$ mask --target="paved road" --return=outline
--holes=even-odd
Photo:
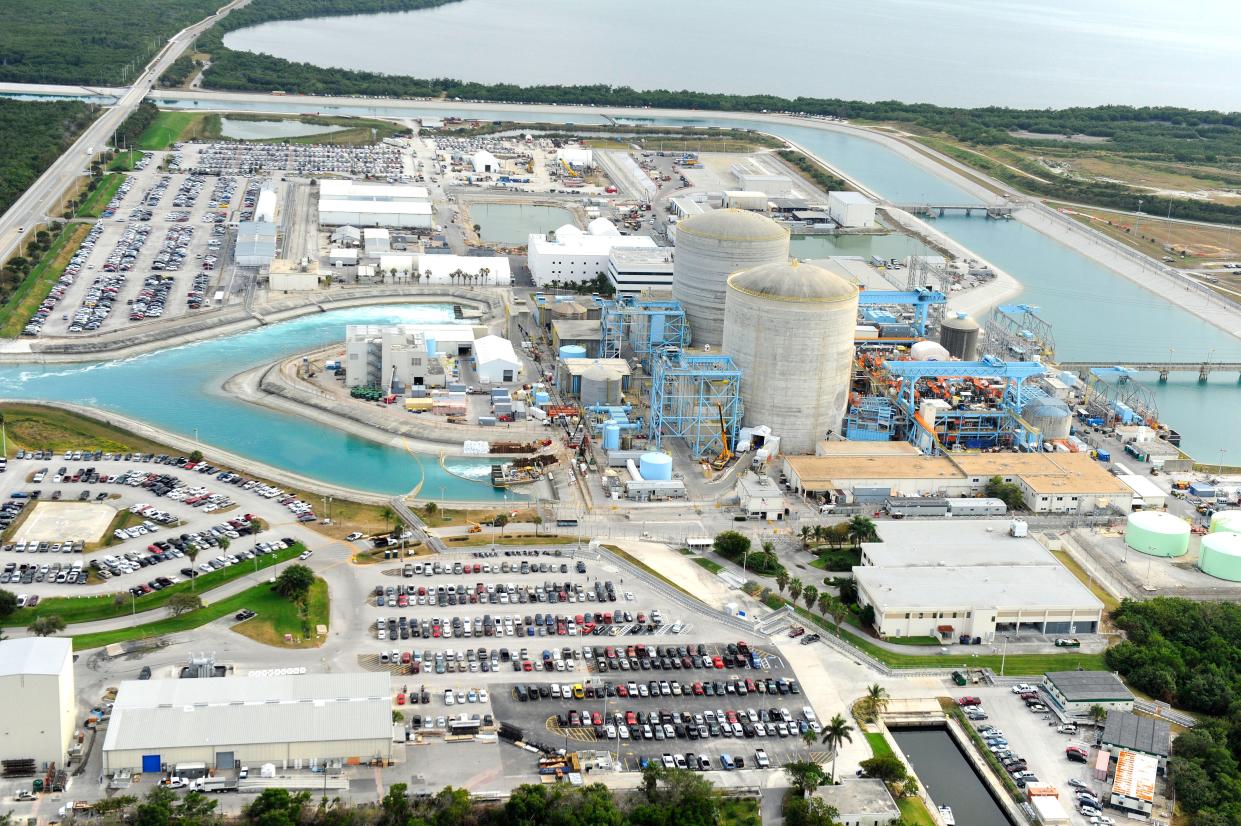
[[[110,142],[114,132],[135,109],[169,65],[176,60],[195,38],[231,10],[246,5],[250,0],[232,0],[213,15],[184,29],[172,37],[161,51],[155,56],[132,86],[125,90],[115,105],[105,111],[26,191],[0,218],[0,260],[7,259],[16,249],[21,239],[22,229],[29,229],[54,213],[60,200],[76,178],[80,177],[92,158]]]

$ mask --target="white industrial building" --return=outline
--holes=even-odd
[[[338,228],[331,233],[330,238],[331,243],[337,245],[344,247],[356,247],[360,245],[363,235],[362,230],[356,227],[346,225]]]
[[[665,247],[622,247],[612,249],[608,257],[607,274],[619,294],[634,294],[649,290],[658,291],[670,291],[673,283],[673,266],[672,249]]]
[[[846,228],[867,228],[875,225],[875,204],[870,200],[860,193],[849,191],[828,192],[828,215],[840,226]]]
[[[497,157],[489,151],[480,149],[471,156],[471,165],[475,173],[499,173],[502,169],[501,163]]]
[[[556,159],[577,169],[589,169],[594,167],[595,163],[592,149],[579,146],[564,146],[556,150]]]
[[[300,292],[313,291],[320,286],[319,280],[320,276],[317,262],[304,267],[300,263],[283,259],[276,259],[272,263],[268,276],[268,288],[274,292]]]
[[[391,251],[391,241],[389,229],[372,227],[364,230],[362,235],[364,252],[368,256],[378,256]]]
[[[795,193],[792,179],[788,176],[764,173],[734,167],[733,171],[737,178],[741,190],[756,192],[760,192],[770,197],[792,197]]]
[[[510,262],[506,256],[466,256],[431,254],[423,254],[418,257],[418,264],[421,274],[422,283],[439,284],[464,283],[474,285],[509,286],[512,282]]]
[[[333,247],[329,249],[329,264],[334,267],[356,266],[358,262],[358,249],[354,248],[338,247]]]
[[[498,336],[490,335],[477,339],[474,343],[474,351],[476,363],[476,372],[480,381],[485,384],[505,383],[517,381],[520,375],[522,365],[510,341]]]
[[[752,472],[745,472],[739,477],[735,489],[741,511],[746,517],[770,521],[783,519],[786,503],[783,493],[778,484],[770,477]]]
[[[349,225],[367,227],[386,227],[410,229],[429,230],[432,224],[432,207],[428,201],[381,201],[333,199],[321,198],[319,202],[319,222],[321,226]]]
[[[816,788],[812,795],[820,799],[838,812],[832,821],[845,826],[883,826],[900,820],[901,813],[883,781],[878,779],[846,777],[838,784],[827,784]]]
[[[385,281],[396,283],[408,282],[412,280],[414,274],[420,271],[419,256],[413,253],[403,252],[389,252],[379,256],[377,262],[377,271]]]
[[[740,209],[758,212],[767,212],[769,208],[768,196],[760,191],[736,190],[724,191],[723,207],[727,209]]]
[[[103,771],[110,774],[122,769],[154,773],[190,762],[220,769],[232,769],[241,764],[255,766],[269,762],[281,768],[308,767],[311,762],[364,763],[373,759],[390,760],[392,752],[391,678],[386,672],[131,681],[120,684],[103,745]]]
[[[0,726],[0,760],[34,760],[37,768],[53,762],[62,767],[75,730],[76,712],[75,687],[71,639],[62,637],[26,637],[0,641]]]
[[[446,362],[448,357],[467,357],[473,353],[477,331],[469,325],[350,325],[346,327],[345,354],[346,387],[364,386],[381,387],[388,392],[406,392],[413,386],[442,387],[447,383],[448,372]]]
[[[853,568],[861,605],[873,607],[875,630],[883,637],[930,636],[952,641],[964,635],[990,644],[1003,637],[1027,633],[1043,635],[1097,633],[1104,606],[1091,591],[1032,539],[1006,536],[1006,522],[979,520],[966,523],[955,520],[884,523],[882,543],[864,544],[862,565]]]
[[[1109,711],[1133,711],[1134,695],[1115,674],[1105,671],[1074,671],[1045,672],[1042,687],[1053,703],[1069,714],[1086,714],[1093,706],[1098,705]]]
[[[276,225],[270,222],[245,221],[239,222],[235,246],[234,259],[236,264],[242,267],[267,268],[274,259],[276,251]]]
[[[648,236],[622,236],[610,221],[600,218],[591,222],[589,230],[584,232],[571,224],[563,225],[554,232],[554,241],[542,234],[530,234],[528,242],[528,264],[536,287],[545,287],[553,281],[564,283],[593,281],[599,274],[607,274],[609,267],[608,258],[614,248],[656,248],[656,242]]]
[[[325,179],[319,181],[319,192],[320,200],[343,200],[366,201],[408,202],[429,201],[429,191],[426,187],[398,184],[391,184],[349,180]]]
[[[253,217],[254,221],[274,223],[275,219],[277,203],[276,192],[269,186],[263,186],[257,199]]]

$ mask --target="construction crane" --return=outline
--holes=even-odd
[[[721,442],[722,440],[722,449],[716,458],[711,464],[715,470],[723,470],[733,455],[728,442],[728,435],[723,406],[717,403],[717,408],[719,415]]]

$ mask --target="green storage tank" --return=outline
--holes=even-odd
[[[1219,511],[1212,515],[1209,529],[1210,533],[1224,532],[1229,533],[1241,534],[1241,510],[1229,510]]]
[[[1131,514],[1128,518],[1125,534],[1125,542],[1132,549],[1150,555],[1164,557],[1178,557],[1187,553],[1191,530],[1188,522],[1164,511],[1140,511]]]
[[[1241,582],[1241,533],[1217,532],[1204,536],[1201,543],[1198,567],[1205,573],[1217,578],[1234,582]]]

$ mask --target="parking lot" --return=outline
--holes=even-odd
[[[128,591],[137,597],[175,582],[274,553],[286,539],[304,541],[311,537],[298,523],[315,519],[310,504],[248,479],[213,468],[149,454],[84,454],[79,450],[76,459],[59,454],[43,459],[13,459],[0,477],[0,493],[4,503],[0,518],[7,535],[0,547],[0,584],[27,598],[106,591]],[[52,522],[37,519],[39,504],[64,508],[107,509],[108,519],[95,519],[105,527],[115,518],[125,517],[98,545],[55,532]],[[253,519],[258,518],[268,526],[261,534],[254,534]],[[186,557],[191,545],[199,556],[192,562]],[[269,546],[256,551],[255,543]]]
[[[1096,739],[1095,727],[1080,722],[1076,732],[1060,731],[1063,722],[1057,715],[1031,711],[1019,694],[1013,692],[1013,685],[971,686],[953,692],[958,696],[975,696],[982,700],[981,707],[987,718],[971,721],[971,725],[986,735],[995,735],[998,730],[1006,744],[995,747],[1011,752],[1011,757],[1025,761],[1025,771],[1031,772],[1038,780],[1031,783],[1053,785],[1061,790],[1061,801],[1071,812],[1075,804],[1073,783],[1078,783],[1099,799],[1105,799],[1111,783],[1095,781],[1091,767],[1096,752],[1091,751],[1087,762],[1073,762],[1066,755],[1066,749],[1072,745],[1091,749]],[[1119,823],[1128,820],[1116,809],[1106,809],[1103,814]],[[1074,822],[1087,825],[1089,819],[1080,812],[1073,812]]]
[[[239,176],[217,176],[160,170],[165,159],[174,163],[180,154],[159,152],[146,154],[146,163],[132,171],[80,246],[26,334],[50,336],[80,336],[109,331],[129,325],[183,315],[206,305],[232,253],[228,222],[244,218],[242,198],[250,182]]]

